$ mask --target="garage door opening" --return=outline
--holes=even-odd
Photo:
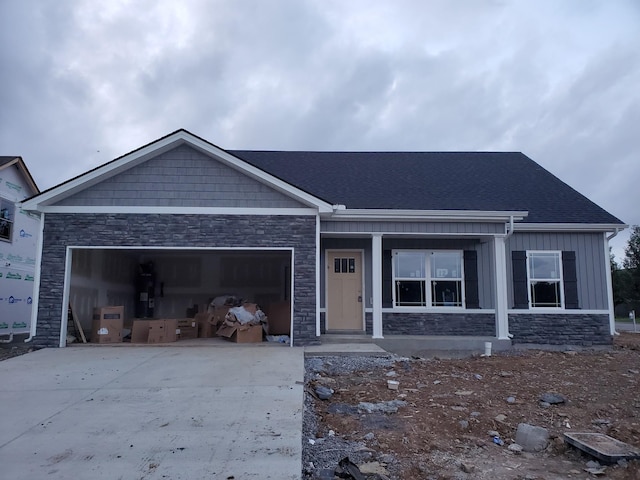
[[[268,318],[272,312],[272,325],[279,321],[278,335],[290,337],[292,286],[292,249],[273,250],[253,249],[142,249],[70,248],[70,263],[67,274],[68,296],[71,307],[66,333],[76,338],[78,333],[73,321],[74,314],[89,340],[93,324],[94,309],[111,306],[123,306],[123,343],[129,342],[133,322],[138,319],[179,319],[186,325],[186,320],[195,318],[197,313],[206,313],[213,301],[219,304],[222,298],[234,299],[237,303],[246,302],[257,305]],[[200,328],[199,338],[203,338],[204,329]],[[290,328],[282,333],[282,324]],[[264,324],[265,333],[271,333]],[[215,330],[206,335],[215,335]]]

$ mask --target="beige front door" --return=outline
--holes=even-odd
[[[327,290],[326,329],[331,330],[363,331],[362,274],[362,254],[358,251],[328,251],[327,256],[326,270],[327,274]]]

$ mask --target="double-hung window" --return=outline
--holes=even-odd
[[[394,280],[393,305],[399,307],[464,307],[464,297],[463,256],[461,251],[398,250],[397,250],[393,254],[393,276]]]
[[[564,292],[563,283],[562,260],[560,251],[527,251],[527,268],[529,299],[529,306],[532,308],[564,308]]]

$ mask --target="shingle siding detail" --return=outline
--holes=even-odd
[[[513,336],[512,343],[517,344],[539,344],[562,345],[591,346],[612,345],[612,339],[609,328],[609,316],[604,314],[509,314],[509,331]]]
[[[56,203],[61,206],[133,206],[211,207],[242,208],[260,207],[267,208],[303,208],[305,205],[242,173],[188,146],[184,145],[157,156]]]
[[[433,336],[437,335],[484,336],[496,336],[495,314],[470,313],[451,314],[447,313],[399,313],[383,312],[383,335],[426,335]]]
[[[47,214],[45,222],[37,330],[34,342],[40,346],[59,346],[66,250],[66,246],[129,247],[184,247],[227,248],[231,247],[294,248],[294,321],[293,334],[295,346],[318,343],[315,332],[316,318],[316,292],[315,288],[316,250],[316,221],[314,216],[287,217],[277,216],[232,216],[176,215],[92,214]]]

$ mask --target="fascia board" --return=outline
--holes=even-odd
[[[254,208],[232,207],[191,207],[169,206],[54,206],[41,206],[40,208],[43,213],[62,214],[147,214],[170,215],[185,215],[189,214],[202,215],[249,215],[280,216],[317,216],[317,209],[313,208]]]
[[[0,170],[5,169],[9,167],[14,165],[17,167],[26,183],[31,189],[34,195],[39,193],[40,191],[35,182],[24,162],[24,161],[19,155],[12,160],[5,164],[0,167]]]
[[[592,224],[570,223],[516,223],[514,226],[514,232],[537,232],[548,231],[565,232],[569,231],[574,232],[603,232],[622,231],[630,226],[626,224]]]
[[[217,147],[185,131],[181,130],[96,169],[23,202],[23,209],[28,210],[39,210],[44,206],[50,205],[61,199],[139,164],[152,157],[165,152],[183,143],[187,144],[207,154],[215,157],[227,165],[269,185],[278,190],[289,195],[310,206],[317,208],[319,212],[332,212],[332,206],[325,202],[291,185],[264,172]]]
[[[528,215],[528,211],[483,211],[461,210],[404,210],[382,209],[338,209],[324,219],[330,220],[379,220],[383,221],[387,220],[392,221],[429,221],[452,222],[461,221],[484,222],[496,222],[503,223],[511,220],[518,221],[523,219]]]

